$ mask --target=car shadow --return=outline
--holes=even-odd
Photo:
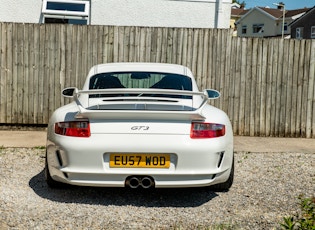
[[[139,207],[198,207],[218,196],[216,192],[212,191],[208,188],[187,188],[165,189],[167,188],[159,189],[140,189],[118,188],[81,187],[77,186],[67,186],[61,189],[52,189],[47,186],[44,177],[44,171],[42,171],[29,180],[29,185],[38,196],[53,201],[63,203],[74,203],[91,204],[109,206],[109,205],[122,206],[129,205]]]

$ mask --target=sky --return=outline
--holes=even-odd
[[[290,10],[294,9],[298,9],[306,7],[310,8],[315,6],[315,0],[244,0],[245,4],[246,2],[246,9],[253,8],[251,7],[259,6],[263,7],[268,6],[271,8],[275,8],[278,7],[272,4],[274,3],[283,2],[285,5],[286,9]],[[239,2],[242,2],[243,0],[239,0]]]

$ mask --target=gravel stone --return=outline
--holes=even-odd
[[[0,229],[277,229],[284,216],[292,215],[299,211],[298,197],[301,193],[307,196],[315,196],[314,182],[315,178],[315,154],[307,153],[259,153],[235,152],[235,177],[233,187],[227,192],[215,192],[208,188],[134,190],[121,188],[68,187],[64,189],[51,189],[47,187],[44,178],[45,149],[29,148],[0,148]]]

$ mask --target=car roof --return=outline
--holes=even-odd
[[[131,71],[133,72],[137,71],[142,72],[152,72],[171,73],[185,75],[191,77],[192,77],[191,72],[187,67],[180,65],[175,64],[157,63],[125,62],[121,62],[123,63],[113,63],[101,64],[93,66],[90,71],[89,75],[91,76],[99,73],[114,72],[127,72]]]

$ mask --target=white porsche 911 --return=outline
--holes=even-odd
[[[180,65],[153,63],[112,63],[97,65],[91,68],[82,90],[75,88],[67,88],[62,91],[63,96],[73,98],[73,102],[58,109],[53,113],[48,126],[45,172],[47,184],[51,187],[59,187],[65,184],[84,186],[146,188],[194,187],[205,186],[219,190],[227,190],[232,186],[234,174],[233,133],[229,119],[224,112],[206,103],[210,99],[219,98],[220,94],[217,90],[207,90],[200,92],[191,71],[186,67]]]

